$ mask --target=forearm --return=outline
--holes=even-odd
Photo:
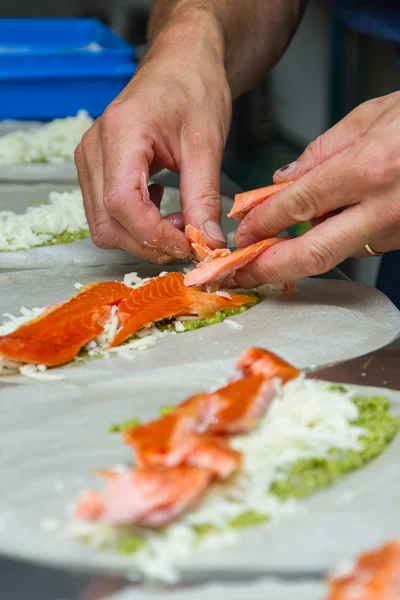
[[[307,0],[154,0],[149,30],[149,41],[159,49],[168,44],[176,45],[184,51],[185,44],[193,44],[193,35],[204,36],[204,42],[215,45],[217,55],[224,61],[233,97],[237,96],[253,86],[273,67],[283,53],[293,34],[302,15]]]

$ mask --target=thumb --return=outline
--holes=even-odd
[[[226,243],[226,238],[221,226],[221,211],[220,174],[222,159],[223,145],[204,137],[186,143],[182,150],[180,170],[180,184],[182,212],[185,225],[190,224],[201,231],[207,244],[212,248],[223,247]]]
[[[367,102],[355,109],[339,122],[323,134],[310,143],[302,154],[297,160],[281,168],[274,174],[273,179],[275,183],[280,183],[297,179],[335,155],[352,146],[355,140],[365,133],[375,118],[376,114],[376,104],[371,102]]]

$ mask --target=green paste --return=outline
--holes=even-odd
[[[257,292],[252,291],[246,292],[240,294],[249,296],[253,298],[250,302],[238,308],[228,309],[216,312],[213,316],[202,319],[193,319],[181,321],[185,331],[192,331],[204,327],[222,322],[228,317],[237,315],[245,312],[260,302],[260,298]],[[158,328],[163,331],[176,331],[174,323],[160,324]],[[184,333],[183,331],[177,333]]]
[[[344,451],[332,449],[329,454],[329,458],[321,458],[301,460],[294,464],[286,475],[286,480],[275,482],[269,491],[282,500],[293,498],[302,498],[310,495],[319,490],[327,487],[334,483],[336,479],[345,474],[360,468],[381,454],[398,432],[400,428],[400,422],[391,414],[389,402],[386,398],[379,396],[367,397],[355,395],[352,399],[359,409],[359,418],[353,425],[363,428],[368,432],[360,438],[361,450],[348,450]]]
[[[88,238],[90,234],[89,229],[82,229],[75,232],[64,231],[60,234],[54,235],[52,237],[49,241],[40,244],[40,247],[45,246],[49,246],[61,244],[66,244]]]
[[[90,235],[89,229],[82,229],[75,232],[65,231],[60,234],[53,235],[48,241],[40,243],[36,245],[31,246],[31,248],[39,247],[43,247],[70,243],[76,241],[88,238]],[[18,248],[12,252],[15,252],[25,250],[28,248]],[[46,232],[34,232],[38,234],[52,235]],[[6,249],[0,249],[0,252],[10,252],[10,250]]]
[[[141,425],[141,421],[140,419],[136,417],[132,417],[131,419],[126,421],[121,424],[112,425],[107,432],[112,433],[121,433],[135,428]]]
[[[340,477],[352,471],[360,468],[380,455],[400,430],[400,423],[396,417],[392,415],[388,399],[381,396],[368,397],[355,395],[352,399],[359,409],[359,418],[352,425],[366,429],[366,434],[359,439],[362,447],[359,451],[352,450],[342,451],[333,448],[329,454],[329,458],[318,458],[298,461],[283,475],[287,478],[274,482],[269,491],[283,501],[293,498],[300,499],[308,496],[331,485]],[[237,529],[247,528],[267,523],[269,519],[268,515],[262,514],[255,511],[248,511],[233,519],[227,526]],[[199,542],[207,535],[217,532],[217,528],[211,524],[205,523],[194,526]],[[124,538],[124,544],[135,550],[131,554],[142,548],[145,543],[143,539],[135,533]],[[344,386],[332,385],[329,390],[344,393],[348,392]]]

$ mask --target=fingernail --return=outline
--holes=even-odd
[[[226,242],[226,238],[224,233],[219,223],[215,221],[211,220],[209,220],[204,223],[204,229],[208,236],[212,238],[221,242]]]
[[[286,177],[290,175],[290,174],[294,172],[297,166],[297,161],[295,161],[291,163],[284,166],[278,170],[277,170],[275,174],[279,176],[283,176]]]
[[[246,247],[251,245],[259,241],[256,237],[251,234],[246,233],[244,234],[235,236],[234,240],[238,248]]]

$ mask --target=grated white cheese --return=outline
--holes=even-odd
[[[137,272],[132,272],[130,273],[129,273],[124,276],[123,283],[128,286],[134,288],[134,289],[143,285],[144,279],[138,276]]]
[[[47,373],[39,370],[38,365],[26,364],[18,368],[20,373],[20,374],[28,378],[45,381],[55,381],[64,379],[66,375],[55,373]]]
[[[277,394],[268,411],[257,428],[250,433],[230,438],[231,445],[243,454],[243,467],[234,481],[213,486],[205,498],[196,509],[182,517],[179,522],[160,531],[137,528],[133,530],[114,528],[103,523],[74,522],[65,533],[74,538],[86,538],[94,547],[118,550],[121,536],[130,531],[138,533],[146,539],[147,544],[132,560],[145,576],[164,581],[176,581],[179,577],[176,564],[208,548],[221,548],[240,541],[240,533],[227,527],[231,520],[249,511],[268,515],[270,519],[276,520],[302,510],[301,504],[297,500],[282,501],[268,491],[272,483],[283,478],[298,460],[310,458],[326,458],[332,448],[344,450],[360,450],[359,438],[366,432],[353,424],[358,418],[358,409],[351,400],[351,393],[340,394],[329,389],[329,384],[300,377],[284,386],[276,384]],[[220,530],[199,542],[194,525],[211,525]]]
[[[181,321],[177,320],[175,323],[175,330],[178,332],[182,332],[186,331],[184,326]]]
[[[7,165],[37,163],[49,163],[58,164],[66,162],[72,162],[74,158],[74,152],[83,135],[92,125],[93,121],[86,111],[81,110],[75,117],[54,120],[37,128],[9,133],[0,137],[0,165]]]
[[[40,205],[28,207],[25,213],[19,214],[9,211],[0,211],[0,251],[14,251],[32,248],[53,242],[54,237],[67,232],[73,234],[85,230],[89,231],[84,209],[81,191],[78,189],[71,192],[50,192],[49,197],[49,203]]]
[[[0,335],[6,335],[13,332],[20,326],[43,313],[47,308],[36,308],[28,309],[23,306],[20,310],[21,316],[15,316],[9,313],[3,313],[2,316],[9,320],[5,321],[0,327]]]

